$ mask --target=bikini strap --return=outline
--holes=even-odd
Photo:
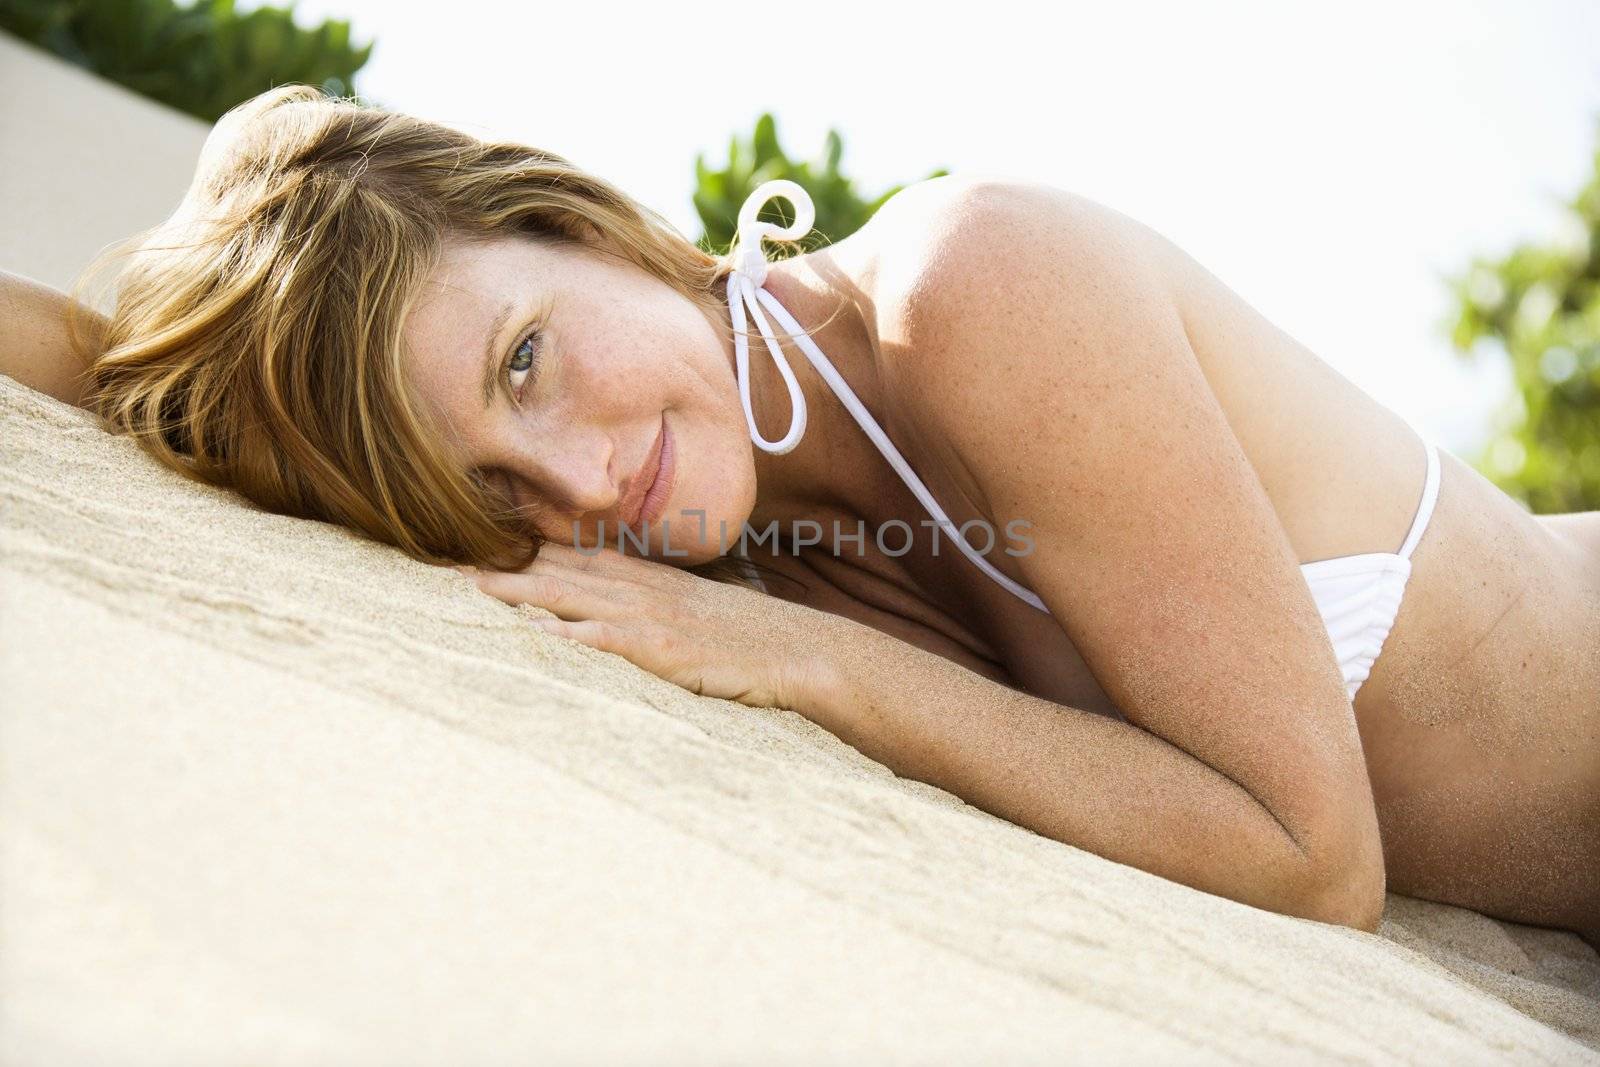
[[[1436,502],[1440,485],[1440,461],[1435,443],[1424,438],[1427,457],[1427,467],[1422,496],[1410,529],[1398,555],[1408,559],[1425,532]]]
[[[765,317],[758,295],[765,298],[777,315],[783,311],[762,287],[767,277],[767,263],[762,243],[766,237],[787,241],[797,241],[814,227],[814,205],[802,186],[786,179],[774,179],[759,186],[746,200],[740,209],[734,247],[735,267],[727,277],[727,293],[734,333],[736,374],[749,434],[756,445],[770,454],[786,454],[797,446],[805,431],[807,416],[806,401],[792,370]],[[746,308],[755,322],[787,389],[791,405],[791,425],[783,437],[772,442],[764,438],[757,427],[751,398]],[[795,209],[795,222],[787,228],[758,220],[759,209],[775,195],[789,200]],[[792,335],[798,328],[784,324]]]
[[[886,460],[956,546],[990,578],[1034,608],[1048,613],[1049,609],[1039,597],[995,568],[983,555],[972,548],[843,377],[804,330],[763,286],[767,266],[760,241],[767,235],[793,242],[806,234],[814,222],[814,208],[808,193],[796,183],[778,178],[764,183],[751,193],[741,208],[736,243],[736,265],[728,277],[727,289],[734,334],[736,371],[750,438],[760,448],[775,455],[789,452],[799,443],[807,425],[805,399],[763,312],[763,307],[778,320]],[[788,388],[792,407],[791,426],[783,438],[772,442],[762,437],[756,425],[750,394],[746,308],[754,320]],[[787,228],[756,221],[760,207],[773,196],[782,196],[795,206],[796,223]]]

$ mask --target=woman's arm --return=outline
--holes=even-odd
[[[1023,519],[1030,523],[1031,552],[992,561],[1038,595],[1128,722],[1098,722],[1072,711],[1004,696],[1001,711],[983,710],[988,687],[962,688],[968,699],[952,707],[997,727],[970,738],[975,745],[997,745],[1003,729],[1026,729],[1057,758],[1093,740],[1095,774],[1087,791],[1054,778],[1057,797],[1031,793],[1037,780],[1004,782],[1003,764],[978,753],[962,757],[941,733],[921,732],[934,768],[999,802],[1050,815],[1065,839],[1225,895],[1371,929],[1382,910],[1385,879],[1377,817],[1357,724],[1331,644],[1283,526],[1202,370],[1179,306],[1199,267],[1152,231],[1112,211],[1048,186],[981,181],[925,191],[935,210],[905,294],[885,296],[899,344],[883,346],[884,400],[966,473],[996,526]],[[844,682],[845,700],[864,692],[878,708],[897,706],[887,683],[861,671]],[[876,712],[914,729],[919,716],[908,708]],[[1055,720],[1049,736],[1022,712]]]
[[[1330,877],[1249,790],[1188,752],[1140,727],[1020,692],[872,628],[838,616],[823,647],[813,644],[813,668],[788,698],[790,706],[898,775],[933,784],[990,813],[1051,838],[1202,890],[1273,911],[1373,931],[1382,915],[1382,891],[1374,895],[1368,872],[1355,869]]]
[[[1015,691],[942,657],[852,620],[737,586],[714,582],[677,568],[604,549],[592,554],[552,542],[521,572],[471,571],[480,589],[512,605],[540,605],[553,617],[525,617],[527,624],[617,655],[692,691],[758,706],[791,708],[903,776],[934,784],[992,813],[1045,835],[1212,893],[1280,912],[1372,930],[1382,914],[1382,883],[1361,863],[1338,864],[1334,848],[1305,849],[1245,785],[1149,730]]]
[[[104,317],[76,303],[64,293],[22,276],[0,270],[0,372],[25,385],[76,406],[82,405],[84,386],[83,376],[88,366],[71,341],[69,316],[76,314],[92,337],[104,329]]]

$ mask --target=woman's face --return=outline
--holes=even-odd
[[[621,524],[629,524],[656,560],[687,567],[714,558],[737,537],[755,502],[755,468],[726,340],[692,301],[637,266],[578,244],[561,244],[525,237],[499,237],[487,240],[450,239],[402,327],[409,376],[451,438],[464,470],[476,469],[520,507],[538,504],[530,523],[550,541],[593,547],[600,539],[615,549]]]

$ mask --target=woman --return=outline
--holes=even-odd
[[[131,261],[87,378],[86,403],[172,466],[279,511],[346,524],[431,563],[472,562],[485,592],[552,611],[534,625],[612,651],[697,692],[797,710],[886,765],[1044,835],[1253,906],[1373,931],[1390,890],[1600,937],[1600,513],[1535,517],[1320,362],[1163,238],[1114,212],[1042,185],[940,178],[901,192],[866,227],[833,246],[767,265],[752,197],[731,256],[708,257],[619,191],[555,156],[288,88],[262,95],[218,124],[184,204]],[[781,540],[742,543],[773,577],[771,593],[710,579],[747,531]],[[770,312],[807,357],[746,359],[745,314],[764,335]]]

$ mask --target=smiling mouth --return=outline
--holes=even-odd
[[[661,442],[655,474],[641,504],[636,520],[648,525],[656,522],[664,511],[671,494],[675,479],[675,456],[674,437],[663,416]]]

